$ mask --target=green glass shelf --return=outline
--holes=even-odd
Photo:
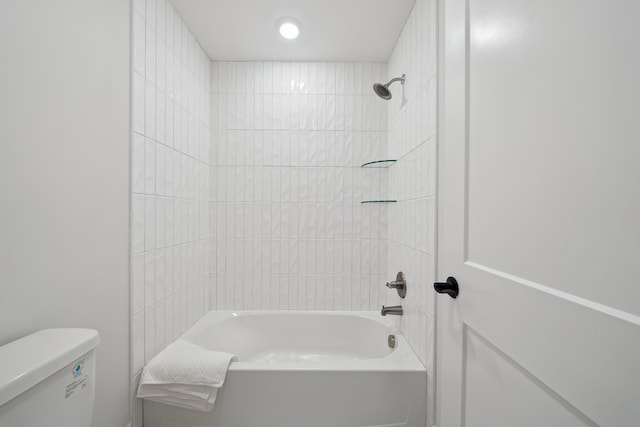
[[[388,160],[378,160],[365,163],[360,166],[363,168],[388,168],[398,160],[394,160],[390,159]]]
[[[383,203],[395,203],[398,201],[394,200],[364,200],[366,201],[361,201],[362,204]]]

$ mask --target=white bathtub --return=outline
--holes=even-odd
[[[204,347],[236,354],[239,360],[231,364],[224,384],[219,393],[212,412],[200,412],[144,401],[144,426],[149,427],[330,427],[399,426],[425,427],[426,370],[392,322],[375,312],[245,311],[211,311],[182,336]],[[387,341],[390,334],[396,336],[396,348],[390,348]]]

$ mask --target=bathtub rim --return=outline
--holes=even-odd
[[[389,329],[389,333],[396,336],[396,348],[391,353],[380,358],[374,358],[338,361],[300,362],[283,362],[273,363],[233,361],[227,369],[231,372],[289,372],[293,371],[306,372],[374,372],[422,372],[426,373],[426,369],[400,330],[390,318],[381,316],[378,311],[315,310],[210,310],[197,322],[183,333],[180,338],[188,340],[197,344],[197,340],[192,340],[191,337],[211,323],[235,317],[257,315],[310,315],[359,317],[381,324]]]

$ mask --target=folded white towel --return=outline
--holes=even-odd
[[[233,354],[209,350],[183,339],[178,339],[157,355],[144,367],[137,393],[138,397],[175,406],[204,411],[210,411],[213,407],[218,390],[223,384],[229,364],[236,358]]]

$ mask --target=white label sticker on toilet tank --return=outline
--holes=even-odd
[[[66,386],[65,391],[65,399],[69,397],[76,392],[76,391],[81,390],[87,387],[87,375],[83,375],[83,376],[77,378]]]

